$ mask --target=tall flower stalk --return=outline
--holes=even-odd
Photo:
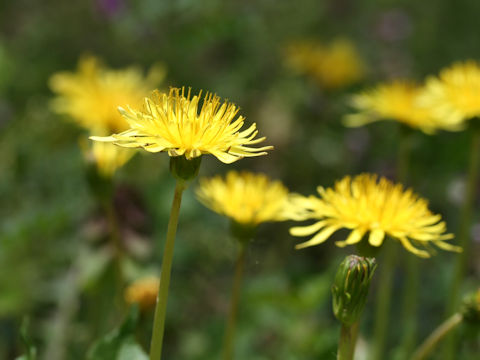
[[[459,313],[455,313],[432,332],[428,338],[421,345],[415,352],[412,356],[412,360],[423,360],[427,359],[438,343],[440,342],[449,334],[460,325],[463,320],[463,316]]]
[[[88,165],[86,170],[88,183],[91,191],[104,213],[108,229],[109,239],[109,245],[112,255],[113,270],[116,284],[115,289],[115,303],[117,308],[123,310],[125,305],[122,294],[125,285],[124,266],[124,250],[122,244],[121,231],[117,213],[115,207],[115,172],[134,155],[134,151],[127,149],[121,149],[111,144],[99,143],[94,143],[93,146],[89,147],[81,142],[85,159]]]
[[[468,178],[462,208],[460,212],[460,226],[458,232],[459,241],[464,249],[463,253],[458,255],[455,264],[447,301],[446,316],[452,315],[459,301],[462,282],[466,272],[467,262],[467,257],[470,253],[470,238],[469,233],[471,225],[474,202],[476,195],[476,185],[478,178],[480,150],[480,131],[478,123],[480,116],[480,62],[471,60],[455,63],[441,71],[438,76],[428,78],[423,98],[423,102],[434,109],[436,117],[445,119],[450,122],[455,122],[462,125],[467,121],[471,124],[472,136],[468,174]],[[454,360],[456,352],[456,340],[454,336],[448,336],[443,353],[443,360]]]
[[[419,267],[419,259],[411,254],[406,254],[405,258],[406,272],[405,274],[406,278],[404,285],[403,298],[403,318],[402,337],[400,347],[403,358],[408,359],[415,344],[417,325],[417,308],[420,276]],[[407,183],[408,177],[410,146],[410,129],[402,125],[400,131],[399,148],[397,162],[397,177],[399,182]]]
[[[437,116],[433,107],[421,101],[426,89],[411,81],[397,80],[381,84],[351,97],[351,103],[354,113],[346,116],[344,120],[346,126],[360,126],[373,122],[389,119],[397,122],[401,125],[398,145],[397,168],[397,180],[405,184],[407,180],[409,153],[409,137],[410,129],[417,129],[427,134],[432,134],[439,130],[458,130],[462,128],[461,123],[454,119]],[[374,359],[383,359],[388,327],[393,275],[396,260],[395,249],[391,246],[385,246],[382,262],[382,272],[379,286],[374,331],[375,344],[374,349]],[[403,304],[403,318],[405,323],[401,343],[401,348],[404,355],[408,356],[411,351],[415,337],[416,319],[416,306],[418,295],[419,269],[418,259],[408,253],[406,260],[406,277]]]
[[[463,322],[476,327],[480,324],[480,288],[469,294],[464,297],[462,305],[459,310],[451,316],[436,328],[418,348],[414,353],[411,360],[426,360],[442,340],[453,333]]]
[[[446,312],[447,316],[451,315],[458,305],[459,301],[462,279],[464,278],[467,266],[467,255],[470,254],[470,247],[471,239],[469,235],[472,221],[474,202],[477,193],[476,189],[479,176],[480,148],[480,128],[477,123],[473,128],[470,151],[470,155],[467,180],[461,212],[460,224],[457,237],[460,244],[464,250],[462,253],[458,254],[454,267],[452,280],[448,297]],[[444,357],[445,360],[453,360],[455,356],[456,339],[454,334],[448,336],[445,342]]]
[[[397,253],[395,244],[393,242],[389,242],[384,245],[382,264],[380,275],[376,300],[375,315],[373,334],[373,339],[372,360],[380,360],[384,359],[384,355],[387,339],[388,329],[390,314],[390,307],[392,298],[393,278],[396,263]]]
[[[166,239],[163,256],[160,283],[154,317],[153,332],[151,341],[150,356],[151,360],[161,358],[163,340],[164,332],[167,303],[173,258],[175,239],[183,191],[185,190],[185,181],[179,178],[176,183],[167,231]]]
[[[153,67],[147,76],[143,76],[142,72],[136,66],[122,69],[109,69],[97,57],[89,56],[80,58],[76,72],[65,71],[56,73],[51,76],[49,84],[53,92],[57,95],[51,104],[52,109],[59,114],[66,115],[90,134],[105,135],[118,131],[122,131],[128,128],[128,124],[117,110],[117,106],[121,105],[141,103],[142,98],[159,84],[166,74],[161,66]],[[125,149],[106,143],[99,143],[87,144],[84,137],[80,143],[87,165],[87,179],[92,192],[105,214],[107,222],[113,258],[113,263],[116,281],[116,303],[121,309],[124,305],[122,293],[124,284],[124,277],[122,267],[123,257],[119,225],[114,205],[114,173],[131,159],[135,152],[130,149]]]
[[[379,360],[383,358],[388,337],[388,327],[390,316],[391,304],[393,285],[393,275],[396,263],[396,253],[393,244],[385,247],[382,271],[380,277],[374,328],[374,343],[373,358]],[[418,281],[418,259],[412,254],[406,252],[407,274],[407,278],[403,293],[404,300],[403,308],[404,322],[402,346],[402,351],[409,352],[406,348],[410,339],[414,338],[415,316],[416,303],[418,295],[418,289],[416,285]],[[410,140],[409,136],[411,131],[407,126],[399,123],[399,134],[397,164],[397,180],[402,183],[406,184],[408,175],[410,144]]]
[[[357,322],[349,326],[342,324],[341,327],[340,336],[337,355],[337,360],[353,360],[354,358],[355,349],[358,335],[359,327],[359,323]]]
[[[236,328],[238,308],[239,301],[245,263],[246,251],[248,246],[248,242],[240,242],[235,268],[230,302],[229,313],[227,319],[224,337],[223,354],[222,358],[225,360],[229,360],[233,359],[234,349],[234,343]]]
[[[156,360],[161,359],[167,308],[167,304],[173,260],[175,240],[178,225],[182,196],[190,181],[194,179],[198,174],[202,157],[197,157],[189,160],[184,156],[170,157],[170,170],[176,181],[174,193],[167,230],[166,238],[162,262],[162,268],[154,316],[153,330],[150,347],[150,360]]]
[[[368,174],[362,174],[352,178],[348,176],[337,182],[333,188],[317,188],[320,197],[311,196],[307,197],[299,196],[293,199],[297,214],[297,220],[313,219],[317,222],[310,225],[290,228],[290,233],[295,236],[305,236],[314,235],[311,239],[298,245],[298,249],[323,243],[335,232],[343,228],[351,230],[346,240],[336,242],[337,246],[343,247],[356,244],[360,246],[365,238],[371,248],[383,248],[383,255],[374,333],[375,341],[373,359],[383,359],[388,323],[388,313],[391,300],[391,287],[396,256],[395,239],[411,253],[423,258],[430,257],[431,244],[445,250],[458,251],[457,247],[445,241],[452,238],[453,234],[446,234],[446,225],[439,216],[429,211],[427,201],[417,196],[409,189],[405,190],[402,185],[392,183],[387,179]]]
[[[237,322],[237,318],[246,252],[249,242],[253,239],[258,225],[265,222],[286,220],[289,216],[291,196],[285,186],[279,181],[272,181],[266,175],[243,172],[230,171],[224,178],[219,176],[201,179],[196,195],[203,204],[214,211],[231,218],[231,233],[237,241],[239,248],[236,262],[228,316],[226,322],[224,338],[223,359],[230,360],[234,358],[235,335]]]
[[[264,155],[272,146],[258,148],[250,146],[260,143],[266,138],[256,138],[257,132],[255,123],[245,130],[241,130],[244,124],[244,116],[237,116],[239,110],[234,104],[223,101],[215,94],[207,93],[202,97],[202,92],[192,96],[189,89],[186,93],[185,88],[172,88],[167,94],[155,90],[151,97],[145,98],[144,107],[140,110],[127,106],[128,109],[118,108],[131,129],[105,137],[93,136],[92,140],[109,143],[128,148],[142,148],[151,153],[167,152],[170,157],[170,171],[176,179],[176,183],[163,256],[162,269],[155,313],[149,360],[161,360],[169,288],[173,258],[175,239],[178,223],[182,195],[188,183],[198,175],[202,154],[211,154],[224,163],[231,163],[243,158]]]
[[[337,360],[353,360],[355,351],[356,342],[358,334],[360,318],[366,303],[370,283],[377,266],[374,258],[366,258],[350,255],[345,258],[338,268],[334,283],[332,287],[333,302],[332,302],[334,314],[341,324],[341,329],[337,355]]]

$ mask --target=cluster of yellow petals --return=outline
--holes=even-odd
[[[362,79],[365,75],[365,66],[355,47],[349,40],[343,39],[337,39],[328,44],[307,41],[299,42],[294,42],[287,46],[285,54],[287,65],[296,72],[310,76],[325,88],[330,89],[336,89],[350,85]]]
[[[199,185],[196,191],[197,197],[205,206],[218,213],[226,216],[243,225],[254,226],[264,222],[286,220],[289,206],[289,193],[287,188],[279,181],[273,181],[264,174],[258,174],[247,172],[243,172],[229,171],[225,178],[218,176],[200,179]]]
[[[170,156],[185,156],[188,160],[206,154],[212,154],[224,163],[232,163],[244,157],[250,157],[263,155],[273,147],[269,146],[257,148],[250,146],[265,141],[264,137],[255,139],[258,132],[255,123],[246,129],[241,131],[244,124],[244,116],[237,116],[238,108],[233,104],[221,101],[219,97],[211,93],[206,93],[202,99],[202,92],[191,97],[190,90],[186,93],[184,88],[172,88],[168,93],[154,92],[152,96],[145,98],[143,110],[137,110],[129,106],[125,109],[119,108],[120,112],[129,125],[130,129],[118,134],[107,137],[92,137],[93,140],[111,142],[122,147],[136,148],[141,147],[150,152],[156,152],[167,151]]]
[[[453,122],[447,119],[434,116],[433,107],[422,105],[420,96],[423,94],[423,88],[413,82],[400,80],[396,80],[388,83],[381,84],[371,89],[353,96],[351,100],[351,106],[355,109],[355,113],[347,115],[344,120],[345,125],[354,127],[381,120],[392,120],[400,122],[413,128],[417,128],[428,134],[434,133],[438,129],[451,130],[460,130],[458,122]]]
[[[444,250],[459,251],[458,247],[451,245],[444,241],[453,238],[453,234],[446,234],[446,224],[441,220],[441,216],[433,214],[428,208],[427,201],[419,197],[410,190],[404,190],[402,184],[395,184],[383,177],[378,180],[377,175],[367,174],[362,174],[352,178],[348,176],[337,182],[333,188],[318,187],[319,198],[315,196],[304,197],[299,195],[294,199],[293,203],[296,210],[296,220],[314,219],[318,221],[311,225],[290,228],[290,233],[294,236],[307,236],[315,234],[312,239],[296,246],[302,248],[319,244],[325,241],[334,233],[343,228],[352,230],[345,241],[339,241],[335,244],[341,247],[359,243],[368,232],[368,243],[375,247],[381,246],[386,235],[399,240],[405,249],[421,257],[429,257],[433,250],[432,244]]]
[[[441,71],[438,77],[431,77],[427,79],[424,91],[421,98],[421,103],[433,109],[435,117],[453,124],[457,124],[461,125],[465,120],[480,116],[480,63],[471,60],[456,63]]]
[[[142,310],[146,310],[154,307],[156,303],[156,300],[160,283],[160,280],[156,277],[150,276],[138,280],[133,283],[127,287],[124,294],[125,300],[128,304],[138,304]]]
[[[151,92],[164,77],[165,71],[159,66],[152,68],[148,77],[144,77],[139,69],[132,67],[116,70],[109,69],[103,66],[97,58],[90,56],[80,59],[77,72],[60,72],[53,75],[50,79],[50,88],[59,95],[53,100],[52,105],[55,112],[67,115],[74,119],[78,124],[92,133],[105,135],[126,130],[129,125],[121,116],[117,110],[118,106],[124,106],[128,104],[134,106],[141,104],[143,98]]]

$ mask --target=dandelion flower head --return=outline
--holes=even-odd
[[[92,137],[93,140],[109,142],[125,147],[140,147],[150,152],[157,152],[166,151],[171,156],[184,156],[189,160],[205,154],[212,154],[224,163],[232,163],[244,157],[249,157],[265,155],[265,150],[272,149],[271,145],[257,148],[250,146],[264,141],[265,137],[255,138],[258,132],[255,122],[245,130],[241,130],[244,124],[244,116],[237,116],[238,108],[234,104],[224,101],[212,93],[207,93],[202,97],[202,92],[193,96],[183,88],[171,88],[168,94],[155,91],[151,97],[145,98],[143,110],[137,110],[129,106],[125,109],[119,109],[123,116],[130,126],[129,130],[107,137]]]
[[[411,81],[396,80],[391,82],[382,84],[364,92],[353,96],[350,103],[357,113],[347,115],[344,122],[346,126],[356,127],[380,120],[392,120],[400,122],[410,127],[419,129],[428,134],[432,133],[439,129],[452,130],[458,130],[458,124],[452,124],[434,117],[430,107],[422,106],[419,101],[419,97],[422,92],[422,88]]]
[[[382,177],[378,180],[377,175],[367,174],[362,174],[352,178],[348,176],[336,182],[333,188],[317,187],[320,197],[312,196],[307,197],[299,196],[292,202],[297,209],[297,219],[316,219],[315,223],[311,225],[290,228],[290,233],[294,236],[307,236],[315,234],[312,239],[296,246],[299,248],[304,248],[322,243],[338,230],[344,228],[351,231],[346,240],[336,242],[337,246],[341,247],[358,243],[368,234],[368,241],[371,246],[377,247],[381,246],[386,236],[396,239],[402,244],[405,249],[421,257],[429,257],[434,251],[432,244],[444,250],[459,251],[459,248],[444,241],[453,238],[453,234],[446,234],[446,223],[441,220],[441,216],[432,213],[428,208],[428,203],[410,190],[404,190],[401,184],[395,184]]]
[[[148,277],[142,278],[129,285],[125,291],[124,296],[127,303],[132,304],[138,304],[142,310],[146,310],[154,307],[156,303],[156,300],[160,282],[160,280],[156,277]]]
[[[335,89],[345,87],[354,83],[362,79],[365,75],[365,66],[357,50],[351,41],[344,39],[337,39],[329,44],[324,44],[306,41],[291,43],[286,49],[286,62],[289,67],[297,72],[310,76],[325,88],[330,89]]]
[[[119,132],[128,129],[128,124],[118,112],[118,106],[133,105],[141,104],[143,97],[150,93],[164,77],[164,70],[159,66],[152,68],[148,77],[144,77],[139,69],[132,67],[119,70],[112,70],[103,66],[97,58],[89,56],[80,59],[77,72],[60,72],[53,75],[50,79],[50,87],[58,95],[52,102],[53,110],[58,113],[67,115],[74,119],[78,124],[92,133],[108,135],[113,132]]]
[[[438,77],[432,77],[427,79],[425,89],[422,95],[421,100],[424,105],[432,108],[436,117],[445,121],[455,124],[460,124],[466,120],[480,116],[480,63],[471,60],[456,63],[441,71]]]
[[[226,216],[238,223],[243,225],[254,226],[264,222],[287,220],[287,210],[289,203],[289,193],[287,188],[279,181],[273,181],[263,174],[258,174],[247,172],[243,172],[229,171],[224,179],[220,175],[212,178],[202,178],[196,191],[197,197],[205,206],[218,213]]]

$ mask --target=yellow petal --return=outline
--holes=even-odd
[[[368,242],[369,240],[370,245],[377,247],[381,245],[382,245],[385,236],[385,232],[383,230],[379,229],[373,229],[375,230],[371,230]]]
[[[338,241],[337,240],[336,245],[340,247],[343,247],[347,245],[351,245],[360,242],[366,232],[365,229],[355,229],[349,234],[348,238],[344,241]]]
[[[399,238],[399,239],[404,247],[409,251],[416,255],[420,257],[427,258],[431,257],[430,256],[430,254],[426,251],[418,249],[412,245],[410,241],[407,238],[403,237]]]
[[[118,140],[112,136],[103,137],[99,136],[90,136],[89,139],[91,140],[105,142],[114,142]]]
[[[293,236],[308,236],[318,231],[326,225],[326,221],[320,221],[308,226],[303,226],[290,228],[289,233]]]
[[[311,246],[320,244],[321,243],[325,241],[336,231],[340,228],[338,225],[333,225],[325,228],[316,235],[310,240],[306,242],[299,244],[295,246],[296,249],[300,249]]]
[[[444,250],[456,252],[463,252],[463,250],[461,247],[446,243],[447,242],[439,241],[435,241],[434,244],[440,248]]]

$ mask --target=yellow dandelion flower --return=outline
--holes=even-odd
[[[143,109],[139,111],[130,107],[118,109],[130,126],[129,130],[107,137],[92,137],[93,140],[111,142],[122,147],[141,147],[150,152],[168,151],[169,156],[184,156],[189,160],[205,154],[212,154],[224,163],[232,163],[244,157],[249,157],[265,155],[265,151],[274,148],[270,146],[255,148],[250,146],[264,141],[265,137],[254,139],[258,132],[255,122],[245,130],[240,131],[244,124],[244,116],[237,116],[238,108],[233,104],[226,102],[222,103],[219,97],[211,93],[206,93],[202,100],[202,92],[192,97],[189,90],[185,95],[185,88],[172,88],[168,94],[155,91],[151,97],[145,99],[145,104]]]
[[[286,64],[295,71],[310,76],[326,89],[335,89],[348,86],[362,79],[365,75],[365,65],[353,43],[345,39],[336,39],[328,45],[306,41],[293,43],[288,46],[286,50]]]
[[[88,162],[94,163],[100,174],[105,177],[112,177],[116,170],[123,166],[124,164],[130,160],[135,153],[135,151],[131,149],[122,148],[109,143],[95,142],[89,148],[87,144],[81,144],[84,155]]]
[[[273,181],[263,174],[256,174],[248,172],[243,172],[229,171],[225,178],[218,176],[208,179],[204,178],[200,180],[199,186],[196,190],[197,197],[205,206],[218,213],[226,216],[243,225],[254,226],[264,222],[287,220],[287,214],[286,213],[289,202],[289,193],[287,188],[279,181]]]
[[[284,52],[285,58],[284,60],[286,65],[292,70],[300,74],[310,74],[315,67],[316,62],[323,52],[323,47],[321,47],[319,43],[316,43],[312,41],[303,40],[293,42],[287,45]]]
[[[433,116],[432,112],[430,107],[422,106],[419,101],[419,97],[422,92],[421,87],[412,82],[400,80],[397,80],[392,82],[379,85],[372,89],[353,96],[351,100],[351,105],[358,113],[347,115],[344,120],[345,125],[354,127],[381,120],[392,120],[400,122],[413,128],[417,128],[428,134],[432,133],[439,129],[452,130],[458,130],[458,124],[454,124],[442,121]]]
[[[453,234],[446,234],[446,224],[441,220],[441,216],[433,214],[428,208],[428,202],[415,194],[409,189],[405,191],[401,184],[394,184],[382,176],[379,181],[376,175],[362,174],[352,178],[348,176],[335,183],[334,188],[317,187],[320,198],[313,196],[305,197],[299,196],[292,202],[297,209],[297,219],[314,219],[319,221],[311,225],[291,228],[290,233],[294,236],[307,236],[315,234],[312,239],[296,246],[298,249],[319,244],[327,240],[333,233],[342,228],[351,229],[350,233],[345,241],[339,241],[335,244],[341,247],[358,243],[369,232],[368,240],[369,244],[375,247],[381,246],[386,235],[396,239],[409,251],[421,257],[429,257],[433,249],[429,244],[433,244],[444,250],[459,251],[460,249],[444,241],[453,238]],[[425,248],[426,250],[420,249],[416,246]]]
[[[129,304],[138,304],[142,310],[146,310],[155,307],[160,281],[157,277],[145,277],[134,282],[134,283],[127,287],[124,294],[125,301]]]
[[[164,71],[158,67],[152,69],[148,77],[144,77],[139,69],[134,67],[118,70],[104,68],[96,57],[85,57],[80,60],[77,72],[60,72],[53,75],[50,79],[50,88],[59,95],[52,102],[53,110],[58,113],[67,115],[74,119],[79,125],[93,133],[106,135],[115,132],[119,132],[128,129],[128,124],[119,113],[117,107],[129,104],[133,106],[141,104],[143,97],[150,93],[164,77]]]
[[[436,117],[450,123],[459,124],[474,117],[480,116],[480,62],[470,61],[456,63],[449,67],[441,71],[438,77],[430,77],[426,82],[425,91],[423,92],[421,100],[424,105],[432,108]]]

